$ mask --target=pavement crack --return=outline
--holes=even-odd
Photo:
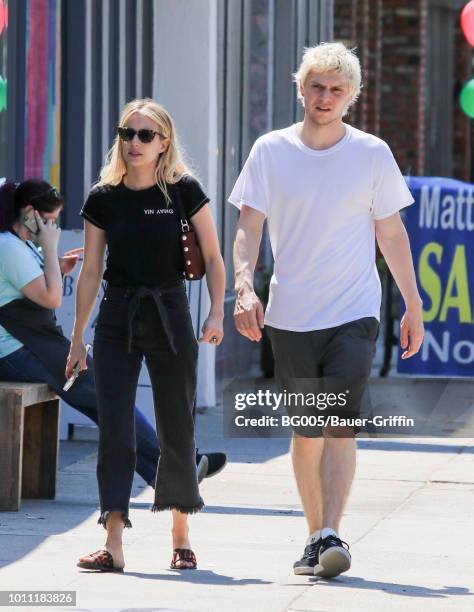
[[[429,484],[429,481],[424,481],[420,486],[415,488],[394,508],[378,520],[364,533],[358,538],[354,540],[353,545],[355,545],[362,541],[365,537],[375,530],[379,525],[389,517],[396,513],[400,509],[413,497],[422,490]]]
[[[439,484],[437,483],[446,484],[450,484],[469,485],[473,485],[474,483],[473,481],[463,481],[445,480],[441,480],[435,479],[437,480],[429,480],[428,483],[432,483]]]
[[[357,479],[360,481],[376,481],[381,482],[385,481],[390,482],[396,482],[419,483],[441,483],[464,484],[474,484],[474,482],[468,481],[460,481],[448,480],[432,479],[418,480],[420,479],[413,480],[415,479],[385,478],[364,478],[362,477]]]

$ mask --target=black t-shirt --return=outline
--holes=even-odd
[[[106,185],[94,187],[90,192],[80,214],[90,222],[105,231],[108,253],[104,277],[111,285],[122,286],[165,286],[184,279],[184,269],[180,247],[181,227],[179,209],[176,204],[176,189],[180,190],[182,204],[188,220],[209,201],[197,180],[186,174],[176,185],[167,185],[168,193],[172,201],[167,205],[164,195],[157,185],[141,190],[133,190],[126,187],[123,182],[116,186]]]

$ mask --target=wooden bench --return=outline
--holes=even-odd
[[[56,473],[58,456],[59,410],[59,397],[45,384],[0,382],[0,511],[19,511],[21,502],[21,497],[31,499],[35,498],[54,499],[56,488]]]

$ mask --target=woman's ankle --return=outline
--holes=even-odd
[[[171,532],[172,536],[173,546],[175,548],[181,548],[189,546],[189,529],[187,526],[184,528],[172,528]]]
[[[171,529],[171,533],[173,538],[188,538],[189,536],[189,527],[184,527],[186,528],[173,528]]]

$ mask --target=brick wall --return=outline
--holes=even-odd
[[[335,0],[335,39],[358,48],[358,55],[362,65],[364,87],[359,101],[351,111],[347,119],[359,128],[377,135],[387,141],[394,153],[402,172],[421,175],[426,173],[425,158],[426,57],[428,46],[427,20],[428,16],[428,0]],[[460,110],[456,99],[454,114],[454,127],[453,142],[454,176],[463,180],[470,180],[470,138],[469,121]],[[456,32],[454,49],[446,49],[455,56],[455,72],[452,90],[470,78],[471,48],[465,43],[456,18]]]

